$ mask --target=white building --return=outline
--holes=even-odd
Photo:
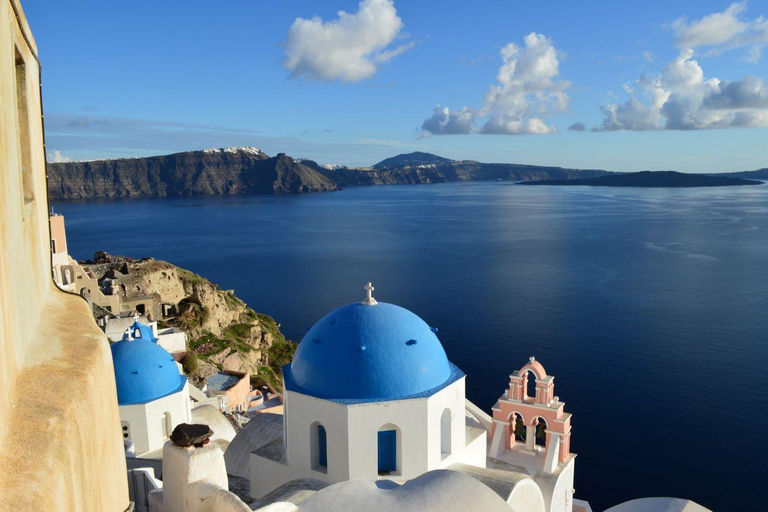
[[[161,449],[175,426],[181,423],[190,423],[192,419],[187,378],[181,375],[177,364],[166,350],[157,344],[150,328],[136,321],[125,333],[122,340],[111,345],[123,439],[133,443],[137,456],[144,456]]]
[[[571,415],[564,411],[564,404],[554,393],[554,380],[534,358],[510,376],[510,382],[489,416],[464,398],[465,375],[449,361],[433,330],[413,313],[394,305],[375,302],[369,282],[366,300],[339,308],[322,318],[304,337],[291,364],[283,367],[285,390],[285,414],[259,414],[246,424],[228,447],[224,456],[216,448],[165,446],[163,487],[149,495],[150,512],[245,512],[249,509],[267,512],[389,512],[404,511],[593,512],[587,502],[572,499],[575,456],[570,450]],[[619,510],[651,512],[708,512],[684,500],[658,499],[629,504]],[[250,495],[256,500],[248,507],[229,491],[227,473],[233,478],[250,478]]]
[[[164,349],[172,354],[186,351],[186,344],[187,338],[186,333],[176,328],[170,327],[159,329],[156,321],[149,321],[145,316],[137,315],[132,316],[108,318],[104,326],[104,331],[110,341],[114,342],[122,340],[125,331],[137,322],[146,326],[150,329],[154,340]]]
[[[364,302],[347,305],[332,312],[315,324],[299,346],[292,363],[283,368],[285,387],[285,444],[278,450],[261,450],[251,455],[251,496],[260,497],[286,482],[299,478],[314,478],[331,483],[349,480],[376,480],[380,475],[407,481],[431,470],[445,468],[455,463],[485,466],[486,431],[467,431],[465,421],[465,375],[448,360],[440,342],[427,324],[413,313],[392,304],[378,303],[370,296],[370,286]]]

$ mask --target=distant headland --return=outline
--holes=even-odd
[[[86,161],[48,164],[48,186],[50,200],[66,200],[237,195],[272,195],[335,191],[348,187],[405,184],[426,184],[465,181],[510,181],[541,184],[580,184],[603,185],[593,179],[607,179],[608,183],[634,180],[633,175],[643,175],[640,179],[661,182],[662,173],[655,172],[647,179],[643,173],[619,173],[596,169],[578,169],[506,163],[484,163],[471,160],[453,160],[428,153],[416,152],[394,156],[369,167],[348,167],[341,165],[321,165],[311,160],[291,157],[282,153],[272,157],[253,147],[234,147],[185,152],[159,156]],[[680,177],[668,182],[700,184],[673,184],[637,185],[607,184],[603,186],[720,186],[726,183],[704,175],[670,173]],[[768,169],[738,173],[740,178],[768,178]],[[729,184],[757,184],[742,179]],[[735,176],[728,174],[720,175],[734,182]]]
[[[618,187],[646,187],[650,188],[657,187],[669,188],[710,187],[753,185],[760,185],[764,182],[734,177],[721,176],[713,176],[701,174],[692,174],[669,171],[644,172],[615,174],[586,179],[558,180],[526,181],[519,182],[520,185],[587,186]]]

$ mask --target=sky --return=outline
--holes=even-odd
[[[22,4],[35,36],[42,65],[47,154],[52,161],[143,156],[223,146],[256,146],[271,156],[281,152],[327,164],[366,166],[400,153],[424,151],[455,159],[629,171],[669,169],[688,172],[738,171],[768,167],[768,54],[768,3],[755,1],[737,3],[710,0],[625,2],[522,1],[384,0],[231,0],[219,3],[185,0],[113,2],[77,0],[27,0]]]

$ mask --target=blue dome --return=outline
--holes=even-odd
[[[450,363],[440,342],[430,327],[420,318],[408,310],[392,304],[380,303],[373,305],[353,303],[334,310],[316,323],[307,333],[299,345],[292,363],[283,368],[287,389],[326,399],[377,400],[393,400],[421,395],[444,386],[456,379],[461,372]]]
[[[172,357],[167,351],[150,339],[144,338],[128,339],[126,335],[123,340],[112,344],[111,348],[119,405],[143,404],[174,393],[181,390],[186,382],[187,378],[181,375],[175,362]]]

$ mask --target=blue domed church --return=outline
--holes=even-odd
[[[251,496],[261,497],[285,483],[297,479],[316,479],[331,483],[353,480],[375,480],[383,477],[396,480],[410,480],[429,471],[457,464],[485,467],[487,434],[467,409],[474,407],[465,400],[465,374],[449,361],[435,331],[414,313],[395,305],[376,301],[372,295],[373,287],[368,283],[366,299],[336,309],[318,321],[304,336],[291,363],[283,367],[284,387],[284,438],[260,448],[251,454]]]
[[[158,344],[149,327],[136,321],[124,334],[122,340],[111,345],[123,439],[133,444],[137,457],[161,450],[176,425],[191,422],[191,416],[187,378],[181,375],[178,366],[170,354]]]

